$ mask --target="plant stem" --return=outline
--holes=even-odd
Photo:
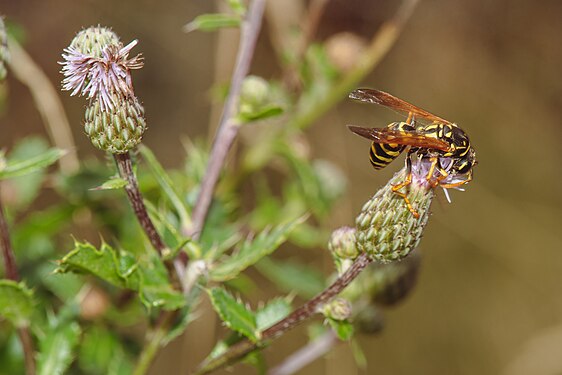
[[[138,185],[138,183],[133,171],[131,158],[129,152],[122,154],[113,154],[115,160],[121,177],[129,183],[124,187],[134,212],[141,226],[148,237],[152,245],[162,257],[165,253],[167,248],[157,231],[152,221],[149,216],[140,191]]]
[[[169,251],[155,227],[149,216],[141,194],[135,174],[134,174],[130,155],[128,152],[123,154],[113,154],[119,171],[120,176],[128,182],[125,188],[128,198],[139,223],[148,237],[150,242],[156,251],[162,256],[166,256]],[[180,258],[174,260],[173,265],[168,261],[163,261],[174,284],[181,286],[181,281],[183,277],[183,265]]]
[[[337,295],[355,279],[359,274],[372,260],[366,253],[362,253],[353,263],[347,271],[340,276],[327,288],[315,297],[308,301],[279,322],[273,325],[262,332],[262,342],[258,344],[253,343],[246,339],[232,346],[224,353],[203,363],[194,374],[206,374],[232,363],[254,350],[262,348],[269,342],[276,339],[306,320],[318,313],[320,307]]]
[[[15,281],[19,281],[19,275],[15,259],[11,245],[9,231],[8,227],[7,222],[4,215],[4,211],[1,201],[0,203],[0,245],[2,249],[2,256],[3,254],[5,273],[7,278]]]
[[[14,281],[19,281],[19,275],[10,239],[8,226],[4,215],[4,211],[1,200],[0,202],[0,245],[4,261],[6,277]],[[28,327],[19,327],[17,330],[20,341],[23,349],[26,372],[27,375],[34,375],[36,372],[36,367],[34,355],[34,349],[31,334]]]
[[[384,22],[372,39],[366,51],[360,56],[356,67],[346,74],[335,86],[331,88],[327,95],[321,98],[315,104],[308,107],[302,112],[297,114],[291,123],[287,128],[292,129],[301,129],[313,122],[331,108],[357,86],[363,78],[379,64],[394,44],[412,13],[419,0],[405,0],[392,18]]]
[[[147,373],[161,345],[167,334],[169,328],[177,313],[175,312],[166,311],[161,315],[157,324],[154,328],[152,334],[147,338],[145,346],[140,354],[139,359],[132,375],[143,375]]]
[[[193,224],[191,230],[186,234],[198,240],[207,215],[218,178],[232,144],[237,135],[240,124],[233,120],[237,107],[240,91],[243,80],[248,73],[258,35],[260,30],[265,0],[254,0],[249,7],[247,15],[242,25],[240,45],[228,95],[212,149],[206,172],[201,185],[200,190],[193,213]]]

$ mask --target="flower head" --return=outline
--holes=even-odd
[[[134,40],[125,47],[120,43],[116,45],[108,45],[101,52],[102,56],[98,57],[86,54],[73,46],[64,49],[62,73],[65,77],[62,82],[64,91],[72,91],[70,95],[83,95],[89,99],[99,97],[102,110],[111,109],[116,105],[113,98],[115,94],[126,98],[134,95],[131,77],[131,69],[142,69],[143,63],[141,54],[129,59],[130,50],[139,42]]]
[[[125,153],[139,143],[146,128],[146,123],[144,117],[144,109],[134,93],[131,75],[131,70],[143,68],[143,60],[140,54],[130,58],[129,54],[138,41],[134,40],[124,47],[116,34],[109,29],[97,26],[80,31],[68,47],[64,49],[61,74],[63,74],[62,89],[71,92],[71,95],[82,95],[90,100],[86,111],[85,132],[96,147],[112,153]]]

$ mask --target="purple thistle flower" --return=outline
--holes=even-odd
[[[64,61],[59,63],[63,66],[61,72],[65,77],[62,82],[62,90],[71,91],[71,95],[82,95],[90,99],[99,97],[102,111],[112,110],[116,104],[114,98],[134,96],[131,74],[131,69],[140,69],[143,65],[143,59],[141,53],[129,59],[130,50],[139,42],[134,40],[125,47],[120,43],[116,45],[108,45],[102,51],[102,56],[98,57],[83,53],[73,46],[65,47],[63,57]]]

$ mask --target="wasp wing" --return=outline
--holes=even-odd
[[[420,118],[435,122],[450,124],[453,124],[451,122],[407,102],[388,93],[374,89],[362,88],[355,90],[349,94],[349,98],[363,102],[371,103],[381,105],[402,113],[409,114],[413,114],[416,118]]]
[[[387,144],[397,144],[415,147],[433,149],[443,151],[449,151],[449,144],[446,142],[437,138],[429,137],[425,134],[414,131],[404,131],[394,130],[387,128],[368,128],[351,125],[347,125],[350,131],[360,136],[368,139],[376,143]]]

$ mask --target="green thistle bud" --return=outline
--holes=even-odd
[[[342,259],[355,259],[359,254],[359,253],[355,244],[356,239],[355,237],[356,229],[349,227],[341,227],[332,232],[332,234],[328,243],[328,248],[332,253],[336,257]]]
[[[79,32],[71,42],[70,47],[85,55],[88,55],[92,57],[101,58],[103,50],[110,45],[116,45],[120,44],[120,40],[116,34],[108,28],[97,26],[99,27],[90,27]]]
[[[7,74],[6,65],[5,67],[5,62],[7,62],[9,58],[9,51],[7,45],[7,33],[5,28],[4,21],[2,17],[0,17],[0,81],[4,80]]]
[[[134,96],[119,100],[115,100],[116,105],[112,108],[103,110],[100,101],[100,97],[95,99],[87,106],[85,114],[84,130],[94,146],[102,150],[112,153],[125,153],[140,143],[142,139],[143,134],[146,129],[146,122],[144,118],[144,108]]]
[[[392,191],[392,187],[404,181],[406,177],[406,172],[404,168],[399,172],[363,206],[362,211],[356,219],[357,232],[356,236],[357,240],[356,244],[360,252],[365,251],[376,260],[383,263],[391,262],[404,258],[418,245],[429,216],[429,210],[434,194],[433,189],[429,187],[424,179],[414,176],[411,184],[406,187],[408,199],[419,215],[418,219],[409,210],[403,198]]]
[[[352,309],[351,303],[347,300],[340,297],[338,297],[325,304],[322,308],[322,314],[326,317],[330,319],[341,321],[348,319],[351,315]]]

